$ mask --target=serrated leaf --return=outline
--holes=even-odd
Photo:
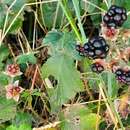
[[[99,117],[95,114],[90,111],[92,110],[90,110],[86,107],[82,105],[78,104],[73,104],[75,105],[71,105],[65,109],[63,113],[61,113],[61,120],[63,120],[63,123],[61,123],[61,129],[64,130],[95,130],[96,125],[97,121],[98,118],[99,120]]]
[[[100,116],[96,115],[98,114],[91,113],[82,117],[81,118],[81,130],[96,130],[96,126],[99,126],[99,124],[96,124],[100,122]],[[99,122],[97,122],[98,119]]]
[[[67,102],[67,101],[75,96],[76,92],[82,91],[83,89],[82,83],[80,79],[80,75],[79,73],[73,65],[73,63],[72,59],[65,55],[59,55],[61,54],[53,56],[42,66],[42,74],[44,78],[49,77],[47,76],[52,75],[58,80],[58,84],[56,88],[56,89],[53,90],[51,95],[50,96],[50,100],[52,108],[52,110],[56,111],[57,107],[58,107]]]
[[[51,44],[49,45],[54,45],[59,41],[63,34],[61,33],[63,32],[59,32],[56,30],[55,30],[48,32],[48,33],[43,40],[43,44],[46,45]]]
[[[7,100],[6,98],[2,97],[0,97],[0,123],[10,120],[14,118],[16,113],[16,103],[15,102],[11,100]]]
[[[18,124],[16,125],[19,126],[22,124],[26,124],[31,125],[32,123],[32,118],[31,114],[22,112],[18,112],[15,117],[15,118],[12,123],[14,125]]]
[[[17,59],[17,63],[20,64],[27,63],[36,64],[37,60],[35,56],[34,57],[34,53],[30,53],[26,54],[23,54],[18,56]]]
[[[81,60],[81,56],[79,54],[76,50],[75,48],[76,42],[75,36],[73,32],[59,32],[56,30],[52,30],[54,31],[51,31],[47,34],[43,40],[44,45],[48,45],[50,46],[52,50],[51,55],[55,54],[56,52],[60,53],[62,51],[67,55],[73,58],[74,59]]]

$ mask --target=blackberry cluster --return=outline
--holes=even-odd
[[[88,58],[95,59],[99,59],[97,58],[102,59],[106,58],[107,55],[109,50],[109,46],[106,42],[104,38],[99,36],[100,37],[95,37],[89,40],[88,43],[84,44],[84,52],[83,52],[85,57],[86,55]]]
[[[114,5],[112,5],[105,15],[104,14],[103,20],[105,24],[109,27],[113,27],[118,28],[116,27],[121,27],[126,20],[127,18],[127,13],[125,8]]]
[[[91,66],[91,70],[96,73],[100,73],[105,70],[104,69],[104,68],[100,63],[96,62],[98,63],[93,63]]]
[[[130,85],[130,70],[127,70],[127,71],[120,68],[115,71],[116,77],[118,81],[124,84]]]

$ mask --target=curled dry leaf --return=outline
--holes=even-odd
[[[130,37],[130,29],[124,29],[123,31],[122,29],[121,35],[122,35],[124,40],[128,40]]]
[[[129,97],[126,93],[126,95],[124,95],[120,98],[122,99],[116,99],[114,102],[115,107],[116,111],[120,114],[121,118],[126,119],[127,119],[128,115],[129,113],[130,115],[130,110],[129,101]]]

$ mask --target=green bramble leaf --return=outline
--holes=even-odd
[[[16,103],[12,100],[7,100],[6,98],[2,97],[0,97],[0,123],[2,123],[6,121],[10,120],[14,118],[16,114]]]
[[[49,32],[48,33],[43,40],[43,44],[46,45],[52,45],[50,46],[54,45],[55,47],[55,45],[60,39],[63,35],[63,33],[61,32],[56,31],[58,30],[53,30]]]
[[[75,40],[75,36],[73,32],[60,32],[56,30],[53,30],[49,32],[48,33],[43,40],[43,44],[46,45],[50,46],[52,51],[51,50],[51,55],[55,54],[57,51],[58,53],[64,51],[62,52],[69,56],[73,58],[74,59],[81,60],[81,57],[77,51],[76,52],[75,46],[77,41]]]
[[[48,91],[48,92],[50,96],[50,103],[52,107],[52,111],[57,111],[60,106],[65,103],[70,99],[74,97],[76,93],[83,90],[83,86],[80,78],[80,74],[76,69],[74,65],[74,59],[78,59],[76,55],[77,51],[75,49],[76,42],[74,34],[71,32],[64,32],[62,33],[55,30],[48,33],[43,40],[43,42],[47,45],[49,45],[52,51],[51,54],[52,55],[42,67],[42,74],[43,78],[48,78],[50,74],[51,75],[54,76],[57,81],[58,79],[58,84],[55,89],[50,90],[51,92]]]
[[[32,125],[32,118],[31,114],[23,112],[18,112],[15,117],[15,118],[12,122],[13,125],[16,125],[17,123],[17,126],[21,126],[19,125],[24,124]]]
[[[80,74],[76,69],[73,64],[73,63],[72,59],[65,55],[55,55],[48,59],[48,60],[42,67],[42,74],[44,78],[46,78],[50,75],[52,75],[58,80],[58,84],[55,89],[54,88],[50,96],[50,99],[52,111],[56,111],[57,109],[57,107],[59,107],[63,104],[65,103],[70,99],[74,97],[76,93],[83,90],[82,82],[81,82],[80,78]]]
[[[94,130],[96,129],[97,119],[99,119],[101,118],[96,115],[97,114],[92,113],[92,111],[90,109],[85,106],[79,104],[76,104],[68,106],[65,110],[64,108],[64,110],[60,115],[61,120],[63,120],[63,124],[62,122],[61,125],[62,130]]]
[[[22,64],[27,63],[36,64],[37,60],[35,56],[34,57],[34,53],[26,53],[28,54],[23,54],[18,56],[17,58],[17,62],[18,64]]]

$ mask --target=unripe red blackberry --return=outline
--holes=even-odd
[[[109,51],[109,45],[108,45],[103,37],[97,36],[99,37],[95,37],[89,40],[88,43],[84,44],[84,56],[85,56],[92,59],[102,59],[106,58],[107,55]]]
[[[114,5],[112,5],[104,16],[103,19],[104,23],[109,27],[113,27],[118,28],[116,27],[121,27],[123,24],[127,19],[127,13],[125,8]]]
[[[96,73],[100,73],[104,71],[104,66],[101,64],[97,62],[93,63],[91,66],[91,70]]]

